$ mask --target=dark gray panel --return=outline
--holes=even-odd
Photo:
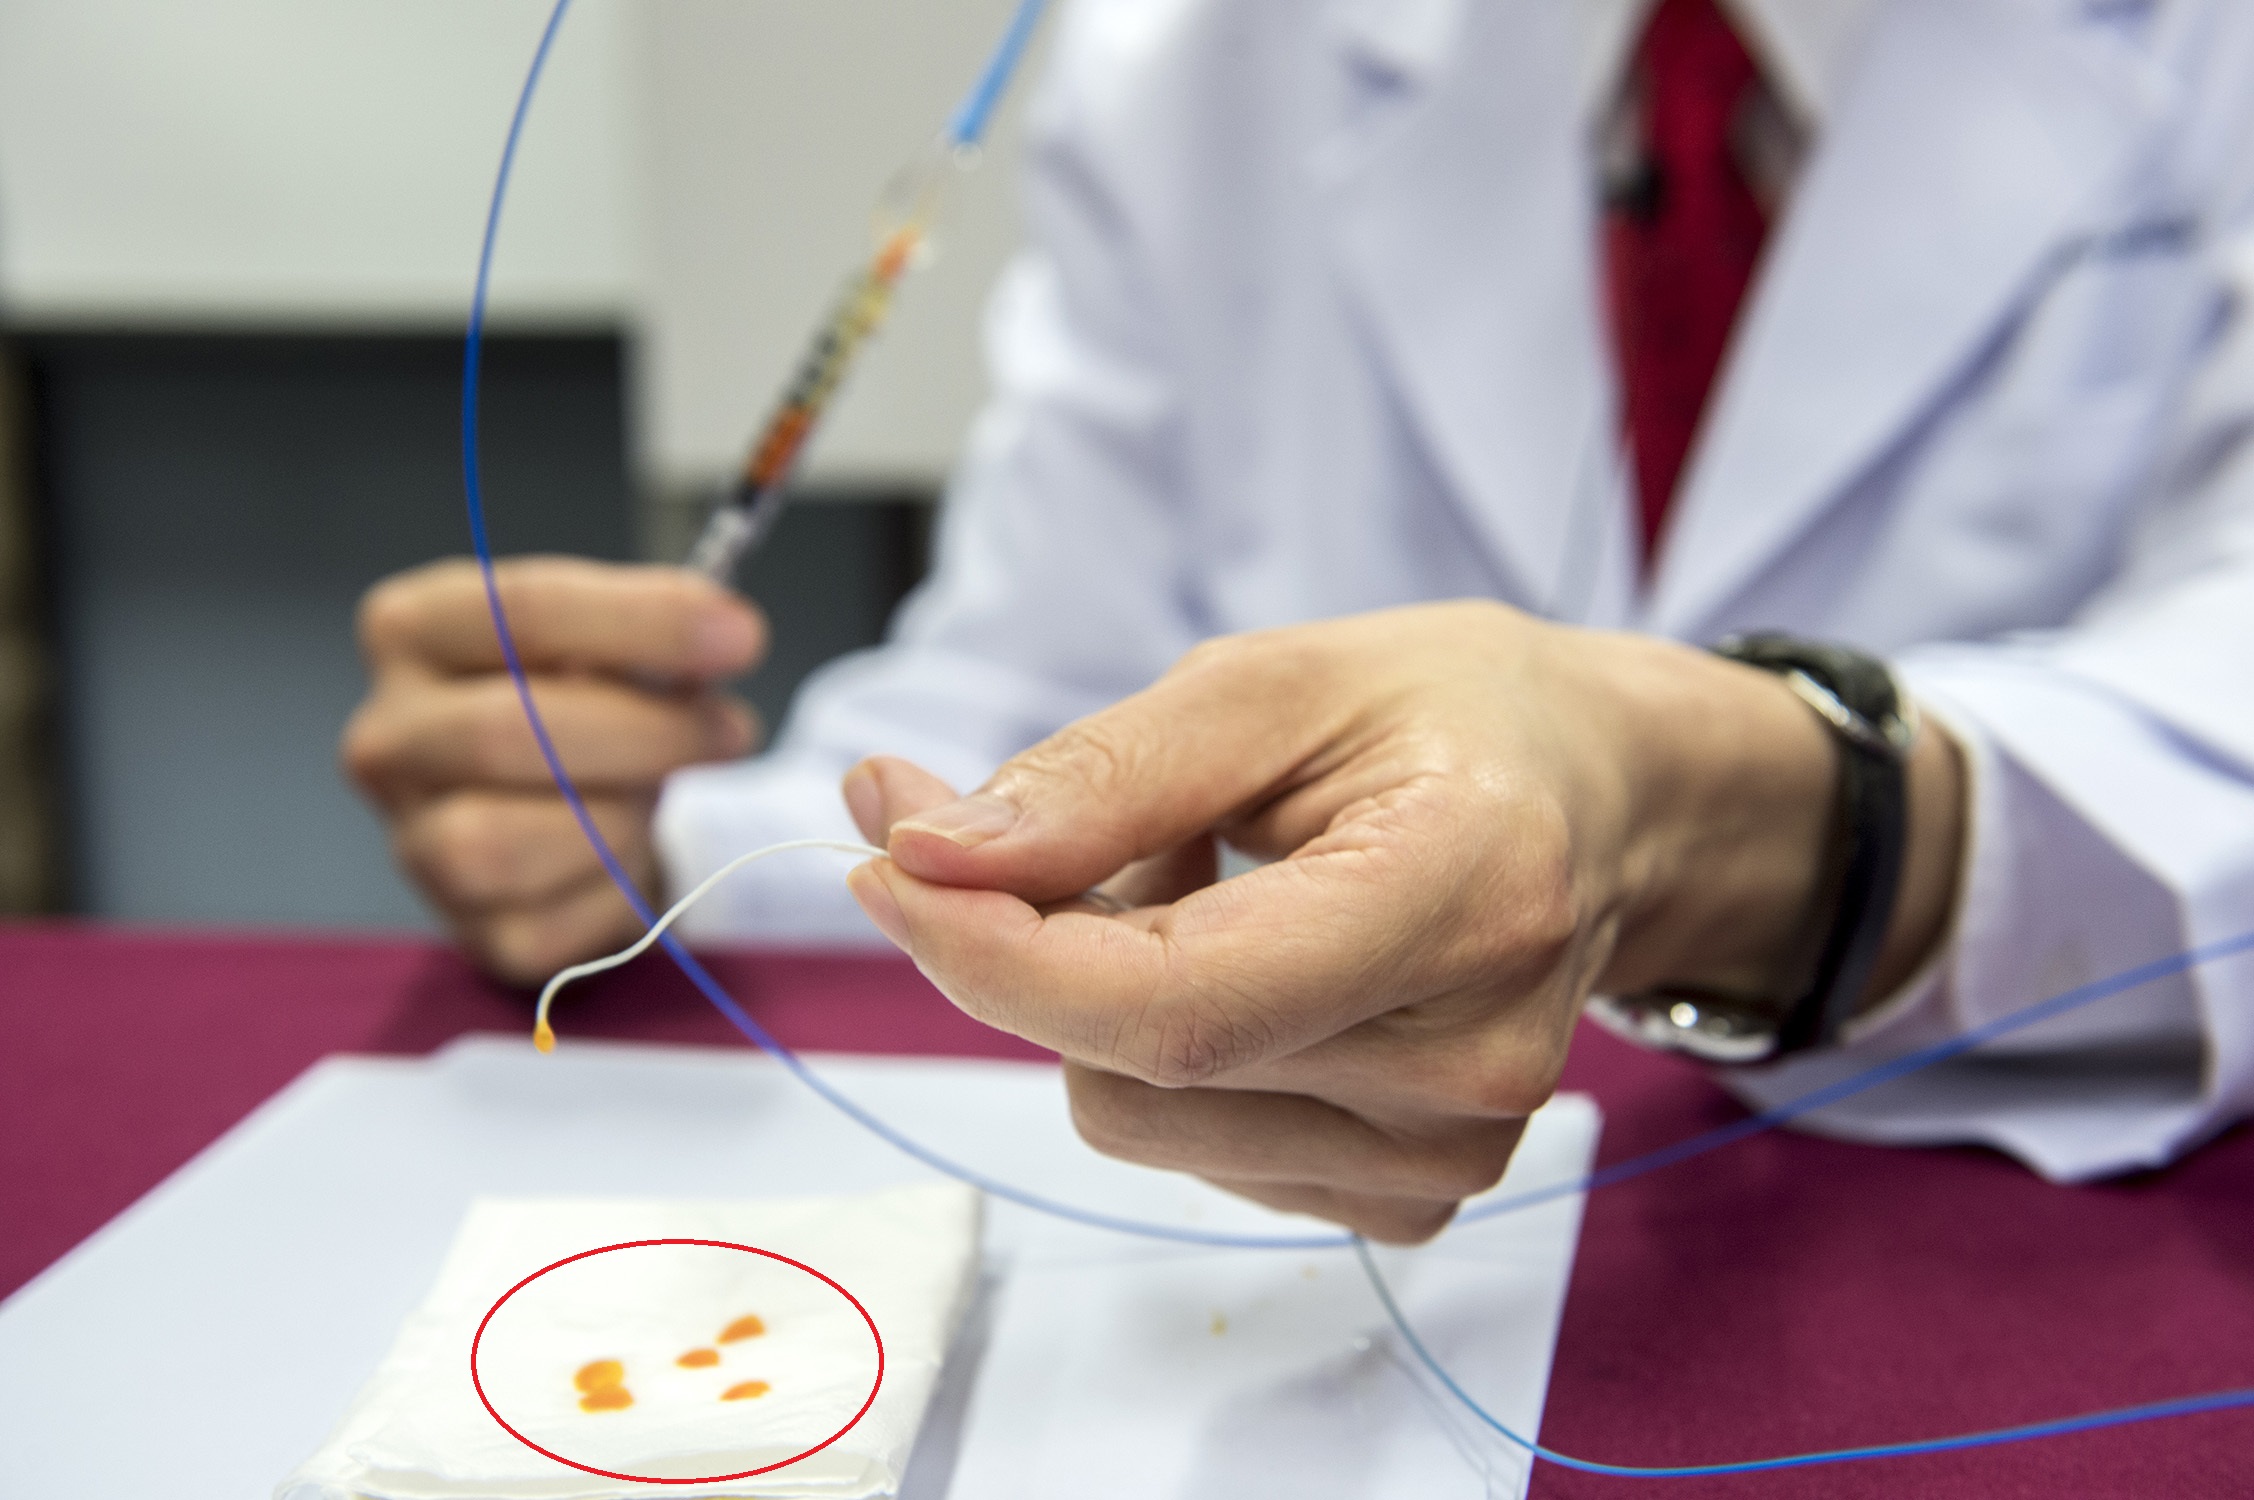
[[[458,466],[459,343],[453,339],[288,337],[84,337],[30,340],[41,486],[52,542],[50,589],[60,670],[73,907],[90,914],[146,920],[409,925],[427,920],[391,868],[378,826],[336,775],[335,737],[364,683],[350,629],[353,604],[369,581],[404,565],[467,549]],[[489,363],[485,451],[497,545],[626,556],[632,529],[624,474],[618,341],[607,338],[496,340]]]

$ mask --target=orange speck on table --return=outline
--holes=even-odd
[[[725,1344],[763,1335],[767,1330],[763,1320],[755,1314],[742,1316],[729,1324],[718,1336],[716,1341]]]
[[[717,1350],[709,1347],[692,1348],[678,1357],[676,1361],[677,1365],[686,1368],[706,1368],[719,1364],[720,1356]]]
[[[719,1398],[724,1401],[732,1401],[755,1398],[767,1394],[771,1388],[768,1382],[761,1380],[751,1380],[732,1385]]]

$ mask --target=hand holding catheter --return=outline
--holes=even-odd
[[[994,1179],[925,1147],[838,1091],[763,1028],[666,929],[684,907],[741,863],[829,841],[807,841],[752,851],[716,873],[661,920],[601,834],[563,763],[536,704],[502,603],[485,518],[478,451],[480,370],[493,249],[521,130],[550,48],[572,0],[556,0],[513,115],[488,213],[465,342],[462,449],[465,496],[471,532],[502,656],[545,764],[604,868],[650,931],[633,953],[656,941],[705,997],[753,1043],[834,1108],[912,1158],[1002,1199],[1063,1219],[1147,1237],[1197,1244],[1273,1249],[1352,1248],[1387,1316],[1419,1365],[1482,1424],[1539,1459],[1583,1472],[1642,1478],[1716,1476],[1973,1449],[2196,1414],[2254,1408],[2254,1386],[1948,1437],[1714,1464],[1652,1467],[1598,1463],[1553,1451],[1497,1421],[1437,1360],[1405,1317],[1363,1242],[1353,1235],[1251,1236],[1140,1222],[1069,1205]],[[2009,1032],[2197,967],[2254,952],[2254,930],[2159,959],[2007,1014],[1966,1033],[1869,1068],[1757,1115],[1605,1168],[1576,1181],[1503,1196],[1464,1213],[1463,1220],[1496,1216],[1559,1196],[1595,1190],[1711,1151],[1807,1112],[1964,1053]],[[714,565],[726,573],[771,524],[782,502],[780,487],[853,350],[875,325],[867,322],[841,351],[825,351],[824,338],[853,305],[858,280],[825,323],[723,514],[763,507],[764,517],[745,516],[737,539],[713,544]],[[1047,1],[1021,0],[1007,34],[941,140],[960,166],[965,148],[975,148]],[[877,318],[910,261],[903,258],[883,278]],[[557,976],[544,1000],[572,977],[623,961],[624,955]],[[762,466],[757,460],[779,433],[778,464]],[[816,399],[794,421],[792,399],[803,391]],[[890,236],[882,237],[871,270],[885,269]],[[910,252],[921,243],[928,218],[918,219]],[[806,380],[829,360],[827,379]]]

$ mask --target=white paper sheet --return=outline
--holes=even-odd
[[[784,1500],[870,1500],[895,1495],[947,1353],[979,1279],[981,1194],[959,1183],[933,1182],[849,1195],[705,1201],[639,1198],[483,1198],[472,1205],[433,1287],[328,1441],[276,1493],[276,1500],[606,1500],[649,1493]],[[615,1476],[668,1476],[666,1488]],[[533,1444],[593,1471],[560,1464]]]
[[[333,1059],[318,1066],[0,1309],[0,1495],[149,1494],[180,1500],[262,1497],[333,1424],[433,1276],[463,1211],[480,1194],[571,1194],[709,1198],[820,1194],[931,1180],[932,1174],[841,1117],[766,1060],[746,1053],[571,1043],[546,1060],[515,1040],[473,1037],[428,1060]],[[1524,1464],[1414,1377],[1345,1252],[1192,1251],[1080,1229],[996,1203],[990,1218],[985,1289],[949,1362],[902,1491],[907,1500],[1009,1500],[1016,1496],[1442,1497],[1522,1494]],[[1106,1211],[1201,1227],[1296,1233],[1308,1228],[1183,1179],[1101,1159],[1074,1137],[1053,1069],[983,1061],[815,1058],[844,1090],[933,1147],[1015,1183]],[[1386,1259],[1412,1317],[1465,1382],[1520,1431],[1535,1431],[1580,1214],[1567,1198]],[[1579,1173],[1592,1157],[1598,1120],[1587,1100],[1561,1099],[1535,1121],[1504,1191]]]

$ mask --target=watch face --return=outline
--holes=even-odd
[[[1663,991],[1627,996],[1590,996],[1585,1012],[1607,1030],[1646,1047],[1680,1052],[1712,1063],[1741,1065],[1766,1061],[1778,1055],[1779,1030],[1775,1019],[1729,1003],[1720,997],[1689,992]]]

